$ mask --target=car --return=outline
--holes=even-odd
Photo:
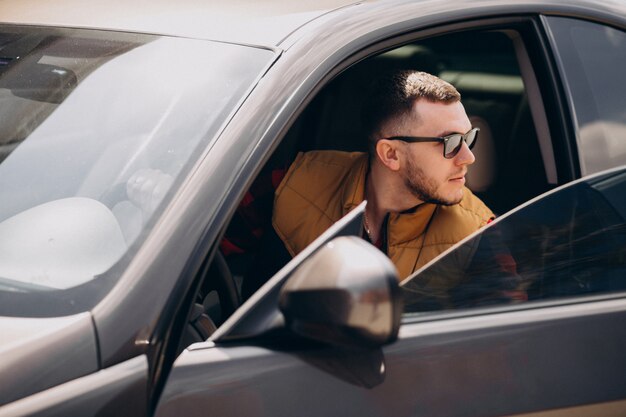
[[[0,347],[0,416],[348,415],[385,416],[623,415],[626,411],[626,276],[626,140],[626,87],[622,79],[626,61],[626,4],[620,1],[558,0],[466,1],[452,0],[325,0],[317,3],[237,0],[221,4],[196,0],[137,2],[0,0]],[[410,67],[433,73],[457,86],[472,124],[481,130],[467,184],[499,216],[494,222],[458,243],[399,284],[395,268],[381,252],[360,238],[365,201],[330,228],[243,301],[241,292],[251,277],[271,211],[273,175],[288,166],[298,152],[316,149],[365,150],[359,116],[365,85],[385,71]]]

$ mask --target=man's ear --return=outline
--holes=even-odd
[[[398,143],[396,141],[392,141],[384,139],[380,139],[376,144],[375,150],[378,158],[383,165],[389,169],[393,171],[398,171],[400,168],[399,155],[399,151],[397,147]]]

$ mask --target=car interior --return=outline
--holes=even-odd
[[[494,212],[501,214],[529,199],[551,188],[539,144],[537,130],[530,109],[528,94],[518,61],[516,46],[509,33],[500,31],[479,31],[453,34],[424,40],[397,48],[359,63],[341,74],[328,85],[316,97],[292,127],[281,145],[281,157],[292,161],[297,152],[319,149],[329,149],[351,151],[366,151],[366,144],[360,129],[360,104],[364,99],[365,87],[380,73],[397,69],[419,69],[433,74],[453,84],[459,91],[467,113],[475,126],[481,128],[478,142],[474,151],[477,160],[468,173],[468,186],[479,195]]]
[[[480,128],[479,139],[473,151],[477,158],[467,174],[467,186],[487,204],[496,214],[500,215],[557,185],[555,162],[551,152],[552,146],[542,101],[532,67],[519,33],[511,30],[490,29],[458,32],[424,39],[397,47],[357,63],[343,71],[323,87],[297,118],[250,188],[259,203],[260,211],[251,216],[245,214],[251,200],[250,193],[246,194],[227,228],[215,263],[221,265],[211,270],[218,275],[206,279],[233,279],[240,300],[242,282],[246,277],[261,243],[262,230],[271,226],[271,207],[273,199],[272,176],[276,170],[286,170],[299,152],[328,149],[355,152],[366,152],[366,141],[360,127],[360,105],[365,99],[366,86],[382,72],[399,69],[417,69],[431,73],[453,84],[461,94],[461,100],[473,125]],[[225,319],[224,310],[218,307],[222,297],[211,292],[200,291],[195,317],[207,315],[211,324],[201,333],[208,334]],[[229,249],[242,231],[252,237],[252,243],[235,251]],[[226,295],[229,311],[233,300],[232,291]]]

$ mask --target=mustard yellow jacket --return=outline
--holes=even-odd
[[[368,165],[368,154],[357,152],[351,153],[335,151],[315,151],[299,154],[276,191],[272,225],[292,256],[296,255],[333,224],[364,200],[364,189]],[[409,212],[390,213],[387,222],[387,254],[398,269],[399,278],[403,279],[454,244],[489,222],[495,215],[466,187],[461,203],[453,206],[439,206],[425,202]]]

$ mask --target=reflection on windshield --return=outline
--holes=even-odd
[[[502,304],[622,291],[626,289],[626,172],[622,170],[592,178],[561,189],[504,217],[403,283],[406,313]]]
[[[568,83],[575,115],[574,121],[578,124],[581,169],[584,174],[590,174],[626,163],[626,143],[623,138],[626,131],[626,112],[623,104],[626,93],[626,86],[623,82],[623,70],[626,65],[626,32],[605,25],[578,19],[551,16],[546,18],[555,43],[563,74]]]
[[[150,220],[170,194],[173,186],[202,154],[201,150],[212,139],[273,55],[270,51],[203,41],[98,31],[9,27],[0,29],[0,98],[4,104],[0,109],[0,265],[0,290],[26,292],[43,289],[64,289],[78,286],[109,270],[147,231]]]

